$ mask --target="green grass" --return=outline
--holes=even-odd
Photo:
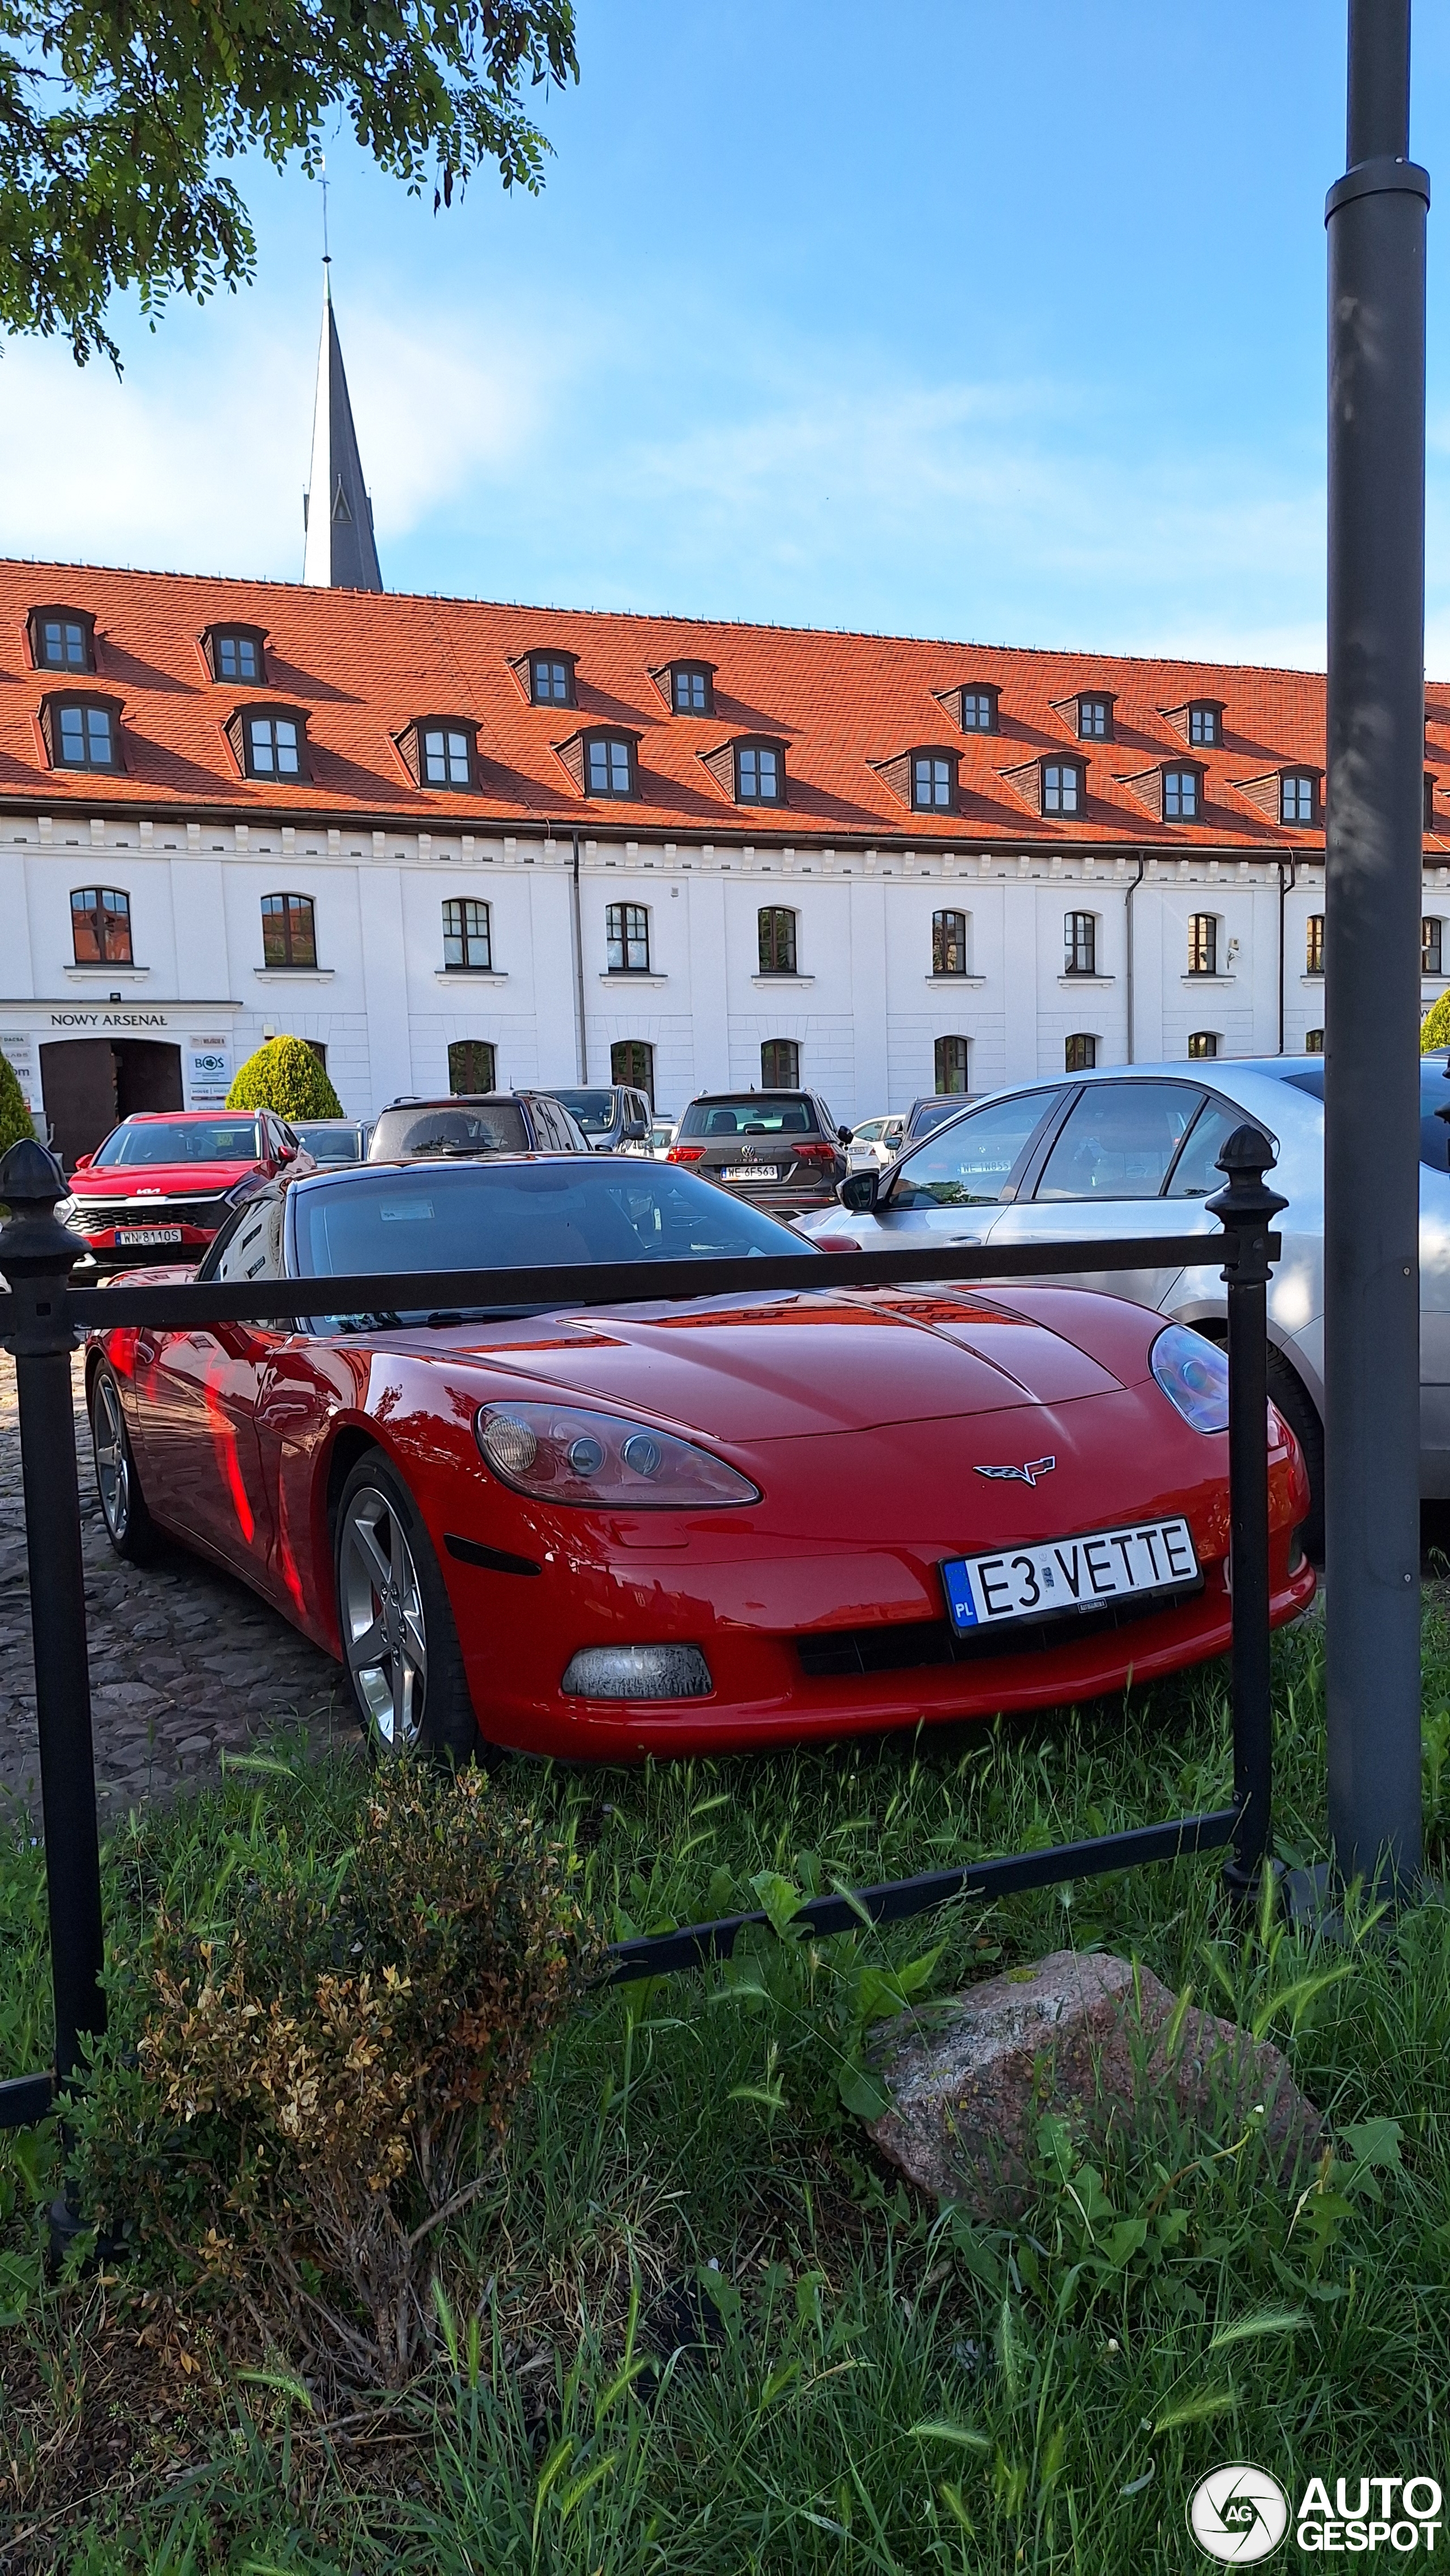
[[[393,2410],[325,2427],[286,2379],[238,2381],[178,2441],[183,2473],[139,2439],[134,2480],[36,2536],[31,2563],[99,2576],[349,2570],[561,2576],[876,2570],[1175,2572],[1197,2562],[1183,2516],[1195,2478],[1224,2460],[1252,2460],[1300,2491],[1310,2476],[1450,2474],[1441,2410],[1450,2375],[1450,1907],[1433,1901],[1334,1950],[1229,1924],[1209,1859],[951,1912],[851,1943],[751,1943],[737,1972],[657,1981],[593,1999],[560,2036],[512,2133],[496,2194],[461,2226],[442,2267],[438,2363]],[[1047,2133],[1035,2206],[1011,2233],[929,2208],[890,2175],[839,2098],[862,1966],[902,1968],[940,1945],[931,1992],[1065,1945],[1133,1952],[1174,1988],[1268,2032],[1348,2146],[1306,2201],[1278,2185],[1253,2134],[1179,2171],[1154,2144],[1124,2145],[1095,2178]],[[805,1886],[864,1882],[1220,1803],[1231,1776],[1222,1675],[1217,1670],[1118,1706],[761,1759],[596,1774],[508,1765],[508,1784],[576,1834],[592,1904],[615,1931],[747,1908],[763,1870]],[[204,1925],[260,1835],[346,1847],[359,1786],[354,1763],[304,1767],[282,1757],[116,1837],[106,1857],[113,1920],[168,1896]],[[43,2414],[5,2401],[5,2386],[51,2386],[57,2424],[86,2369],[99,2292],[37,2287],[34,2150],[21,2141],[0,2169],[8,2227],[0,2272],[0,2454],[33,2463]],[[1296,1860],[1321,1849],[1323,1746],[1318,1630],[1311,1624],[1276,1643],[1279,1844]],[[43,1913],[35,1853],[19,1846],[0,1859],[0,2021],[7,2069],[34,2062],[43,2040]],[[1427,1820],[1438,1852],[1450,1793],[1450,1640],[1435,1617],[1426,1632]],[[703,2346],[659,2370],[663,2300],[708,2321]]]

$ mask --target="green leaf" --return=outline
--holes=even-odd
[[[1349,2145],[1356,2163],[1372,2166],[1380,2170],[1402,2170],[1400,2145],[1404,2130],[1399,2122],[1387,2117],[1377,2117],[1361,2122],[1346,2124],[1336,2133]]]
[[[946,2419],[930,2419],[914,2423],[909,2429],[909,2438],[925,2441],[940,2441],[984,2456],[992,2454],[993,2444],[991,2437],[981,2431],[960,2425]]]
[[[838,2072],[838,2093],[845,2108],[865,2121],[879,2120],[891,2108],[892,2096],[879,2073],[859,2063],[846,2063]]]
[[[765,1913],[773,1931],[780,1939],[799,1938],[792,1921],[806,1900],[797,1886],[778,1872],[764,1871],[755,1875],[750,1882],[758,1904]]]

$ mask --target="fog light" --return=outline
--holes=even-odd
[[[560,1688],[564,1695],[596,1699],[649,1700],[689,1699],[711,1694],[713,1682],[702,1651],[691,1645],[643,1645],[582,1649],[573,1656],[564,1674]]]

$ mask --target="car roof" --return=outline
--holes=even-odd
[[[612,1175],[606,1167],[614,1158],[552,1150],[536,1152],[518,1151],[483,1151],[475,1156],[463,1156],[443,1164],[429,1159],[410,1156],[385,1157],[354,1164],[341,1164],[309,1173],[282,1177],[282,1186],[303,1187],[315,1183],[355,1182],[380,1172],[415,1173],[422,1179],[438,1175],[441,1170],[477,1169],[491,1172],[507,1166],[537,1166],[556,1162],[566,1171],[579,1177],[588,1170],[599,1170],[606,1184]]]
[[[238,1109],[210,1108],[166,1112],[152,1111],[127,1113],[117,1124],[213,1122],[221,1117],[233,1118],[254,1117],[262,1113],[254,1108]]]

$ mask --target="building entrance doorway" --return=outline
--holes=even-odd
[[[180,1047],[152,1040],[95,1038],[41,1044],[39,1054],[44,1114],[49,1126],[52,1148],[69,1171],[81,1155],[93,1151],[120,1119],[139,1111],[178,1111],[184,1106]]]

